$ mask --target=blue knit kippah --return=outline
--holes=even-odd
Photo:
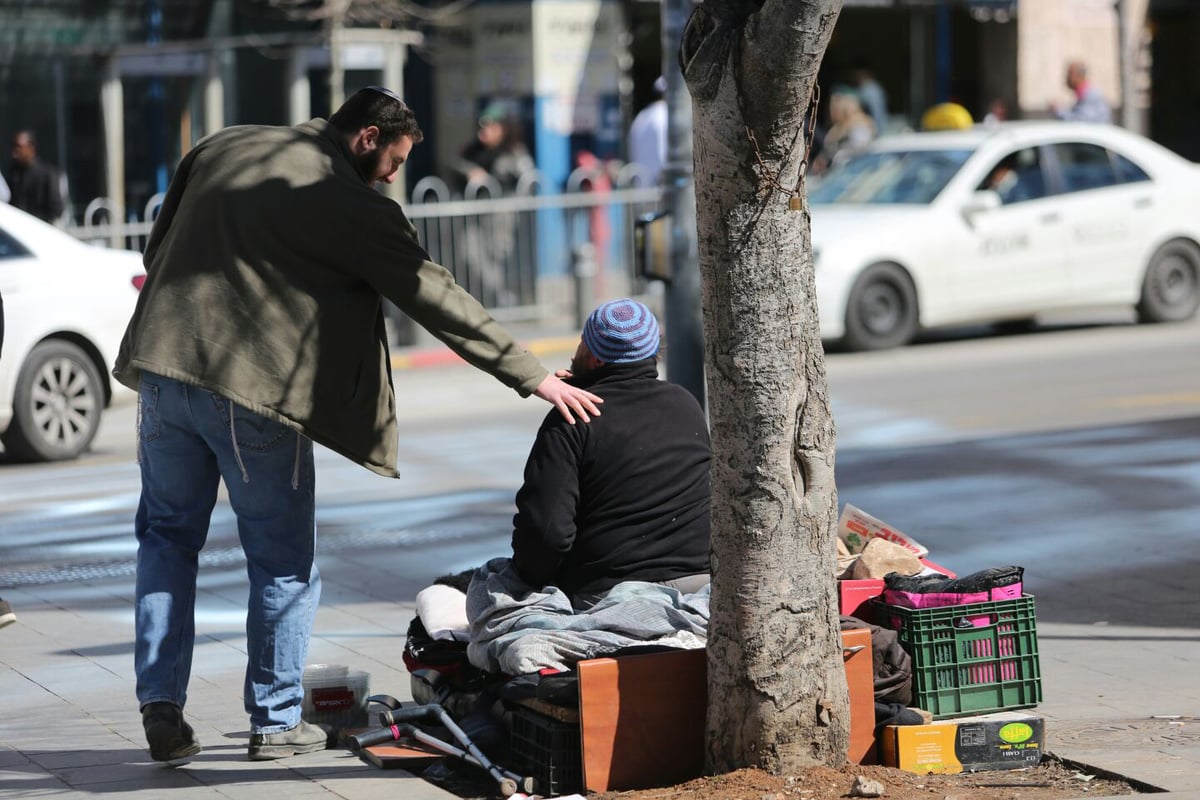
[[[582,338],[589,351],[598,359],[607,363],[629,363],[649,358],[657,354],[660,344],[660,331],[658,322],[653,313],[644,304],[624,297],[598,306],[589,316],[583,329]]]

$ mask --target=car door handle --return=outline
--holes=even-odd
[[[1137,209],[1149,208],[1153,206],[1153,198],[1149,197],[1139,197],[1134,202],[1134,207]]]
[[[1044,224],[1051,224],[1060,221],[1060,215],[1056,211],[1042,215],[1039,220]]]

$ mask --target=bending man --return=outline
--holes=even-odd
[[[235,512],[250,581],[244,702],[250,718],[249,758],[272,759],[322,749],[326,732],[301,720],[302,674],[321,585],[314,557],[314,440],[379,474],[396,478],[398,438],[382,301],[386,297],[466,360],[526,396],[532,393],[554,404],[565,422],[594,417],[599,397],[561,382],[518,345],[418,244],[416,231],[398,205],[373,189],[375,182],[391,183],[422,134],[411,111],[394,92],[374,86],[357,92],[330,118],[289,127],[237,126],[207,137],[181,161],[144,252],[147,277],[113,372],[123,384],[139,390],[138,450],[143,489],[134,527],[138,538],[135,664],[138,698],[152,758],[177,762],[201,749],[183,715],[191,666],[198,561],[222,479]]]

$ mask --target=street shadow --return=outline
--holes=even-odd
[[[123,795],[131,792],[144,797],[167,796],[167,792],[210,789],[215,794],[221,793],[213,787],[256,785],[264,792],[283,797],[292,797],[306,780],[318,783],[324,778],[343,780],[359,777],[377,779],[384,775],[397,782],[391,790],[397,798],[406,796],[405,783],[422,779],[401,769],[382,771],[368,764],[346,749],[334,749],[288,761],[287,770],[272,762],[248,762],[246,756],[246,741],[232,741],[228,743],[205,744],[202,752],[182,764],[174,766],[151,761],[146,750],[139,748],[81,748],[68,751],[25,749],[20,751],[25,760],[4,764],[3,771],[8,777],[6,785],[21,788],[21,796],[60,794],[66,785],[73,795]],[[248,739],[248,735],[230,734],[225,739]]]
[[[68,650],[51,651],[56,655],[64,656],[77,655],[87,658],[99,659],[111,656],[132,656],[135,648],[133,641],[125,641],[93,646],[80,646],[72,647]],[[219,644],[225,642],[239,642],[245,639],[245,630],[230,630],[232,631],[205,632],[196,636],[195,644],[197,648],[212,644]]]

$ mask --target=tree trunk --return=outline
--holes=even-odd
[[[835,435],[818,324],[807,202],[800,180],[806,149],[804,122],[817,72],[841,7],[841,0],[707,0],[694,11],[683,34],[679,56],[693,101],[695,180],[708,390],[712,436],[712,614],[708,639],[709,681],[706,767],[711,774],[753,765],[781,775],[811,765],[844,764],[849,736],[849,703],[841,648],[835,587],[837,498],[834,480]]]

